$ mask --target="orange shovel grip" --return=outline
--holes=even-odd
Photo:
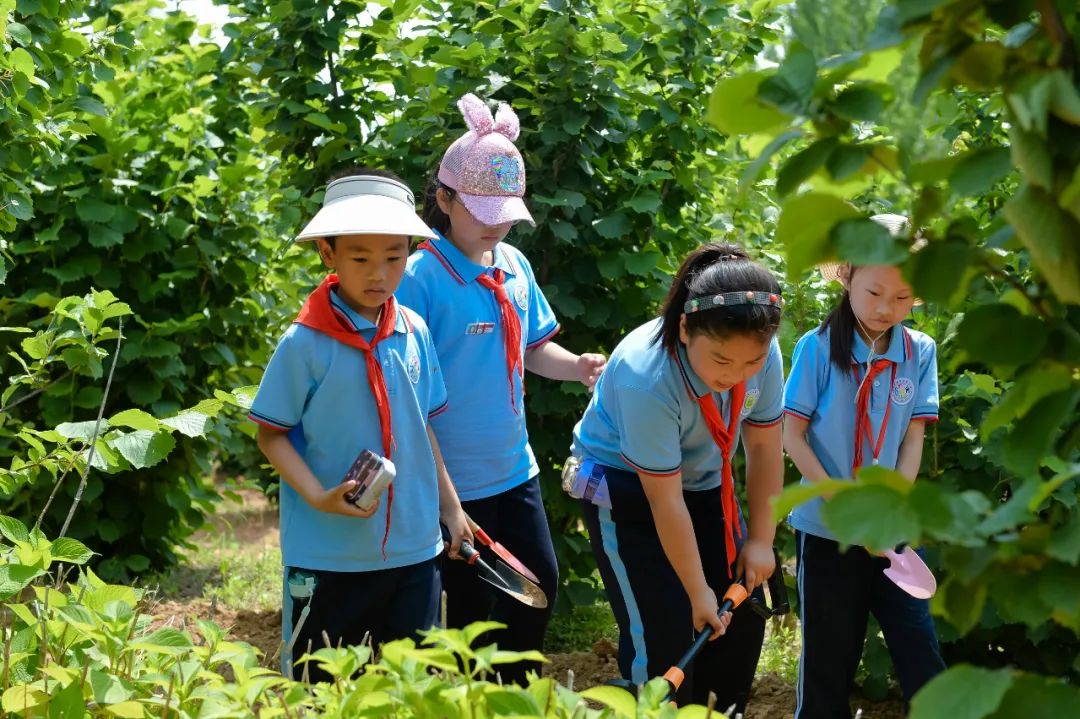
[[[683,670],[676,666],[672,666],[667,670],[663,676],[671,685],[673,688],[673,693],[679,689],[685,678],[685,674]]]
[[[740,583],[732,583],[724,594],[724,599],[732,601],[732,609],[737,608],[749,595],[747,589]]]

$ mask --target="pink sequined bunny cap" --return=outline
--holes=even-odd
[[[458,103],[469,130],[450,146],[441,161],[437,178],[441,183],[455,190],[465,207],[479,221],[490,226],[523,220],[536,225],[523,200],[526,183],[525,169],[521,155],[513,143],[518,137],[520,129],[518,117],[508,105],[502,103],[494,117],[486,104],[471,92],[462,97]]]

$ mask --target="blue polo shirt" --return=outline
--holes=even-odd
[[[574,429],[572,450],[575,455],[591,458],[601,464],[625,470],[663,476],[681,473],[684,490],[696,491],[717,488],[721,482],[722,457],[698,405],[698,399],[711,391],[691,368],[682,345],[673,356],[654,339],[662,321],[656,319],[634,330],[622,340],[612,353],[584,415]],[[782,418],[783,362],[778,342],[773,338],[763,367],[747,381],[744,405],[738,409],[743,420],[737,425],[737,442],[743,423],[765,427],[777,424]],[[726,424],[730,420],[730,391],[713,394]]]
[[[400,302],[420,314],[430,328],[443,370],[450,408],[432,421],[446,466],[462,501],[489,498],[519,485],[540,472],[528,441],[521,379],[515,379],[514,401],[512,405],[499,307],[492,291],[475,281],[482,274],[492,274],[495,267],[506,273],[504,284],[520,319],[522,331],[521,353],[541,345],[557,333],[559,326],[526,258],[515,248],[502,242],[495,247],[493,268],[473,263],[447,239],[441,237],[409,257],[405,276],[396,295]]]
[[[830,332],[814,329],[804,335],[796,345],[784,394],[784,411],[808,421],[807,441],[830,478],[851,479],[854,450],[858,381],[852,372],[841,372],[830,360]],[[892,373],[888,368],[874,379],[870,401],[871,434],[877,440],[888,404],[892,405],[879,459],[880,466],[895,469],[901,444],[910,422],[915,420],[936,421],[938,417],[938,391],[936,345],[929,335],[897,325],[893,330],[884,358],[896,363],[896,379],[890,383]],[[795,508],[789,516],[790,525],[798,530],[825,538],[836,539],[820,519],[821,498],[816,498]],[[855,332],[852,362],[861,364],[859,378],[866,377],[865,364],[869,354],[869,345]],[[873,458],[869,442],[864,437],[863,466],[872,464]],[[809,484],[804,476],[801,483]]]
[[[415,564],[436,557],[441,550],[438,485],[426,421],[446,408],[446,393],[430,334],[422,319],[400,307],[394,333],[376,345],[375,353],[382,366],[390,402],[394,448],[392,459],[397,469],[390,530],[384,561],[381,548],[386,522],[387,496],[385,492],[376,513],[367,520],[317,511],[286,483],[281,482],[280,507],[281,546],[284,566],[311,569],[354,572],[379,570]],[[293,323],[283,335],[265,371],[251,409],[250,418],[274,429],[286,431],[309,468],[327,490],[338,485],[359,453],[365,448],[382,455],[381,429],[376,404],[369,387],[364,353],[308,327]],[[331,293],[331,303],[369,343],[377,328]]]

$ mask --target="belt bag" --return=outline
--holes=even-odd
[[[583,460],[572,456],[566,460],[562,475],[562,487],[570,496],[587,501],[599,507],[611,509],[611,501],[603,466],[588,458]]]

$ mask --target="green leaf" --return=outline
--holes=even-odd
[[[205,435],[211,418],[205,414],[191,410],[186,410],[176,415],[162,420],[161,423],[177,430],[189,437],[201,437]]]
[[[92,438],[96,421],[91,420],[89,421],[70,423],[63,423],[56,426],[55,430],[66,438],[88,440]],[[98,432],[99,437],[105,434],[110,426],[108,420],[102,419]]]
[[[594,222],[593,226],[597,233],[607,239],[615,239],[620,238],[630,233],[634,226],[626,213],[622,211],[618,211],[613,214],[603,219]]]
[[[1009,200],[1004,209],[1005,216],[1016,231],[1017,236],[1031,254],[1032,261],[1061,300],[1080,305],[1080,233],[1080,225],[1075,218],[1062,210],[1053,197],[1045,191],[1030,184],[1024,184],[1016,195]]]
[[[102,102],[96,98],[88,96],[79,97],[75,102],[75,107],[86,112],[99,117],[108,117],[108,110]]]
[[[134,693],[133,689],[125,681],[118,677],[96,668],[91,668],[88,676],[94,701],[100,704],[116,704],[130,699]]]
[[[628,716],[637,716],[637,701],[635,697],[624,689],[612,686],[600,685],[583,690],[580,694],[585,699],[596,702],[615,710],[619,715]]]
[[[827,137],[819,140],[789,158],[780,169],[777,174],[776,190],[781,198],[797,190],[802,183],[823,165],[838,144],[838,140],[834,137]]]
[[[853,488],[836,495],[822,505],[821,515],[826,527],[833,531],[841,543],[863,546],[872,549],[887,549],[903,542],[917,539],[921,530],[918,516],[905,501],[904,495],[886,486],[857,484]],[[866,517],[874,517],[875,521],[867,522]]]
[[[346,133],[346,127],[340,123],[331,121],[328,116],[323,113],[315,112],[310,112],[303,117],[305,121],[315,126],[330,132],[341,134]]]
[[[121,435],[109,441],[109,445],[119,451],[137,470],[155,465],[164,459],[176,445],[175,439],[168,433],[157,433],[146,430],[137,431]]]
[[[817,67],[813,55],[805,48],[798,44],[789,46],[787,55],[775,74],[762,82],[758,89],[757,96],[763,103],[773,106],[789,115],[800,116],[807,114],[816,79]]]
[[[992,715],[992,719],[1012,719],[1018,717],[1025,719],[1062,719],[1075,713],[1080,705],[1080,690],[1075,686],[1054,677],[1037,676],[1030,674],[1020,674],[1015,676],[997,711]]]
[[[1072,374],[1069,368],[1059,364],[1045,364],[1034,368],[1020,377],[984,417],[980,430],[983,442],[987,442],[993,431],[1025,416],[1038,401],[1051,394],[1068,389],[1072,382]]]
[[[829,479],[807,484],[792,484],[785,486],[781,494],[772,499],[773,513],[776,522],[782,522],[794,508],[815,498],[838,493],[852,488],[856,485],[849,480]]]
[[[40,567],[11,563],[0,564],[0,601],[18,594],[38,576],[44,573]]]
[[[109,418],[110,425],[116,427],[126,427],[139,430],[148,430],[152,432],[156,432],[162,429],[163,422],[144,411],[137,409],[127,409]]]
[[[1050,150],[1047,145],[1045,139],[1037,133],[1026,131],[1015,123],[1009,130],[1010,150],[1012,162],[1024,173],[1026,179],[1034,185],[1048,190],[1053,187],[1053,164]]]
[[[842,91],[831,104],[831,108],[836,115],[850,121],[857,121],[872,122],[876,120],[884,108],[884,100],[878,92],[868,87],[862,86],[855,86]]]
[[[840,221],[832,230],[832,240],[840,258],[856,266],[879,265],[895,265],[904,261],[908,254],[906,247],[892,236],[887,228],[872,220],[866,218]]]
[[[0,515],[0,534],[9,541],[13,543],[20,542],[29,542],[29,533],[26,527],[22,522],[15,518],[10,516]]]
[[[33,42],[32,34],[26,26],[17,22],[10,22],[7,27],[7,32],[15,41],[24,46],[30,46]]]
[[[957,344],[973,359],[990,365],[1010,366],[1024,364],[1040,356],[1047,337],[1047,329],[1040,320],[1023,314],[1011,305],[996,303],[976,307],[967,312],[959,326],[957,334]],[[1009,342],[1002,341],[1002,331],[1007,331]]]
[[[755,160],[749,164],[740,177],[739,184],[740,191],[756,181],[764,168],[769,162],[773,155],[789,142],[803,135],[802,130],[789,130],[774,139],[766,146]]]
[[[74,564],[85,564],[92,557],[94,553],[80,541],[65,536],[53,541],[50,549],[54,560],[59,561],[68,562]]]
[[[32,56],[24,48],[14,48],[7,57],[8,64],[14,71],[23,73],[29,78],[35,77],[35,65]]]
[[[1011,685],[1012,679],[1008,670],[990,670],[962,664],[953,667],[933,679],[918,692],[913,699],[909,719],[982,719],[990,715],[999,707],[1006,692]]]
[[[971,631],[981,620],[988,595],[987,584],[980,582],[966,584],[953,576],[938,589],[931,601],[934,613],[944,615],[961,636]]]
[[[956,165],[949,177],[950,190],[957,196],[974,196],[983,194],[991,189],[995,183],[1006,176],[1013,168],[1010,148],[998,147],[976,150],[969,153]]]
[[[751,72],[737,75],[719,81],[709,100],[707,119],[725,135],[735,135],[752,134],[769,130],[787,122],[787,116],[770,107],[762,105],[757,99],[759,86],[770,76],[767,72]]]
[[[1072,389],[1067,391],[1054,393],[1038,401],[1027,415],[1025,421],[1017,423],[1006,436],[1002,447],[1005,466],[1014,472],[1023,476],[1036,471],[1040,465],[1045,455],[1049,454],[1056,440],[1073,415],[1080,394],[1080,390]]]
[[[661,206],[662,202],[659,193],[653,190],[646,189],[638,192],[633,196],[622,203],[637,212],[644,214],[655,213]]]
[[[939,302],[947,302],[965,289],[965,285],[961,280],[964,276],[972,255],[971,251],[965,243],[948,241],[929,244],[911,256],[909,278],[917,295],[926,301]]]
[[[132,643],[132,648],[172,654],[182,653],[190,650],[193,646],[191,638],[188,634],[171,627],[162,627]]]
[[[72,30],[67,30],[60,35],[59,46],[60,51],[67,55],[74,57],[79,57],[85,54],[89,49],[89,44],[85,37],[80,33]]]
[[[861,170],[866,164],[872,153],[872,148],[864,145],[840,144],[833,149],[826,161],[826,168],[832,178],[839,182],[847,179]]]
[[[119,717],[123,719],[142,719],[145,715],[147,706],[136,700],[128,700],[103,707],[105,712],[112,716]]]
[[[776,240],[784,246],[788,262],[788,278],[794,281],[800,277],[803,271],[829,259],[832,255],[829,243],[830,233],[834,225],[842,220],[859,217],[860,213],[852,206],[835,195],[811,192],[788,199],[782,207],[775,236]]]
[[[547,197],[540,195],[532,195],[532,200],[537,203],[560,207],[568,207],[574,209],[579,209],[587,204],[587,198],[581,193],[573,190],[559,189],[553,197]]]
[[[106,223],[113,218],[116,208],[112,205],[108,204],[94,197],[87,196],[79,200],[76,204],[76,213],[80,219],[86,222]]]

